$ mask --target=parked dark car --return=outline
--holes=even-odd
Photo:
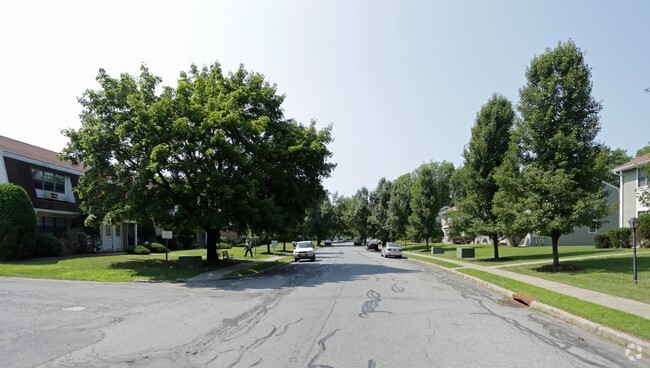
[[[361,240],[359,239],[354,239],[353,244],[355,246],[361,246],[362,244]]]
[[[324,246],[332,246],[332,240],[328,239],[326,241],[325,239]]]
[[[370,249],[379,250],[379,241],[375,239],[370,239],[372,240],[368,240],[367,245],[366,245],[368,250]]]

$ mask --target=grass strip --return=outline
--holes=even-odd
[[[522,282],[474,269],[464,268],[459,271],[512,291],[522,293],[530,296],[540,302],[560,309],[598,324],[612,328],[646,340],[650,340],[650,320],[606,307],[554,292]]]
[[[414,259],[435,264],[444,267],[452,269],[457,268],[462,268],[463,266],[448,262],[442,261],[428,257],[420,256],[412,254],[409,254],[408,257]]]
[[[252,265],[249,267],[244,268],[228,273],[223,277],[236,277],[249,276],[258,274],[267,269],[283,264],[289,263],[293,261],[293,256],[287,256],[274,261],[259,263]]]

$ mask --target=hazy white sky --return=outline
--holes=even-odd
[[[86,88],[98,88],[94,79],[100,66],[114,76],[125,71],[136,75],[142,62],[167,85],[175,85],[179,72],[188,69],[191,63],[202,65],[219,61],[227,72],[242,64],[248,69],[261,73],[285,95],[284,115],[306,123],[315,118],[321,127],[332,124],[335,141],[330,145],[337,168],[324,184],[329,191],[351,196],[362,185],[373,190],[381,176],[392,180],[425,162],[446,160],[461,165],[463,147],[468,141],[477,111],[495,91],[516,103],[531,59],[571,37],[585,53],[587,62],[592,68],[593,96],[603,102],[600,140],[613,148],[625,148],[630,155],[650,141],[650,95],[643,90],[650,85],[649,1],[630,1],[380,1],[115,1],[106,1],[23,1],[0,3],[0,134],[59,152],[67,142],[60,129],[80,127],[78,98]]]

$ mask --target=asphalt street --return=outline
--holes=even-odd
[[[649,367],[648,360],[637,360],[621,347],[540,313],[506,300],[502,296],[420,263],[406,259],[385,259],[377,252],[348,244],[318,249],[317,262],[292,263],[255,277],[191,283],[104,283],[0,278],[0,365],[6,367],[406,367]]]

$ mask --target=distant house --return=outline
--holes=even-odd
[[[643,167],[650,164],[650,152],[632,160],[612,170],[620,177],[619,186],[620,190],[619,207],[619,216],[618,223],[619,227],[629,227],[628,220],[633,217],[638,217],[640,214],[649,212],[649,208],[641,203],[638,198],[640,193],[648,190],[648,173]]]
[[[12,183],[24,188],[32,202],[37,217],[37,231],[41,233],[49,233],[59,237],[64,237],[71,228],[73,220],[77,219],[81,213],[79,206],[80,202],[73,190],[78,184],[80,177],[84,174],[84,170],[58,158],[58,153],[6,137],[0,135],[0,183]],[[125,245],[130,244],[137,239],[137,224],[131,223],[122,223],[114,227],[106,225],[102,225],[102,251],[115,251],[122,250]]]

